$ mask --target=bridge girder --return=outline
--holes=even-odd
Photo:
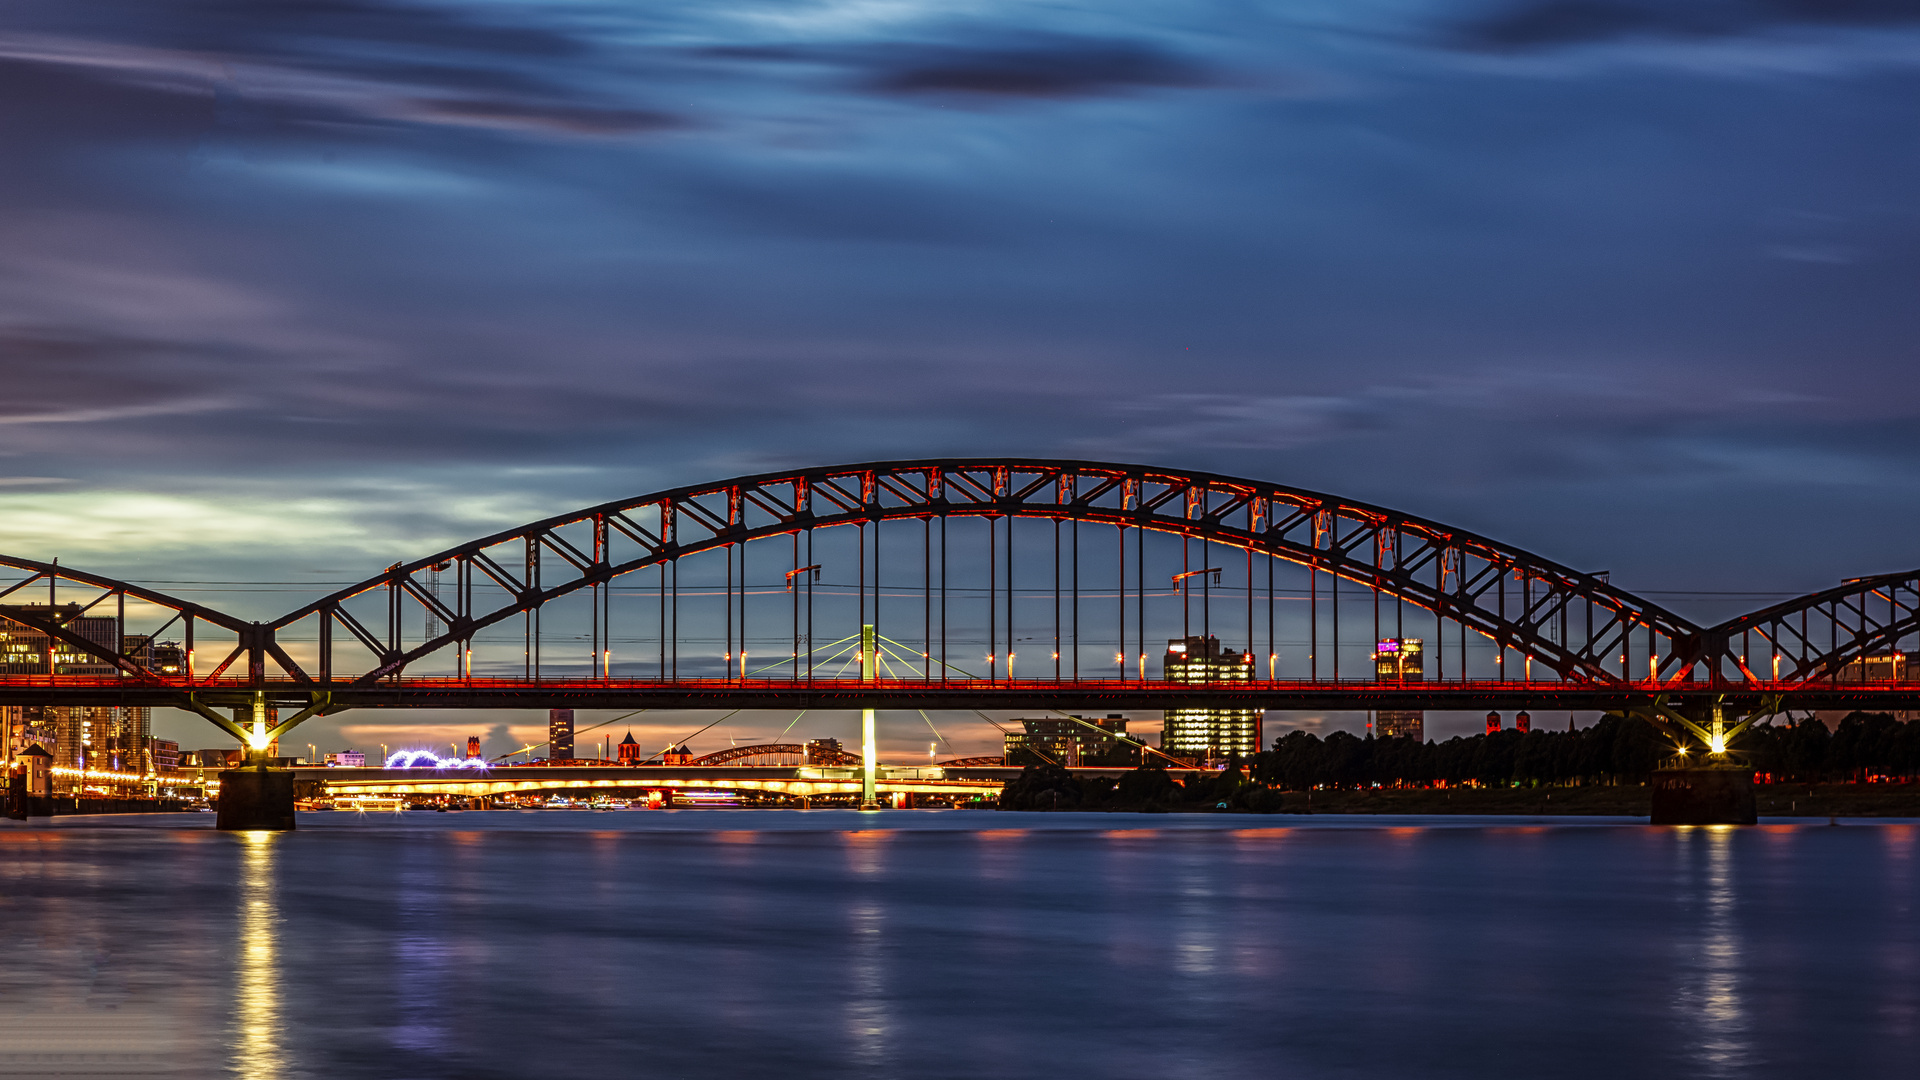
[[[1789,684],[1836,676],[1852,663],[1880,653],[1896,651],[1901,639],[1920,631],[1920,569],[1849,580],[1838,586],[1731,619],[1702,632],[1702,654],[1722,658],[1752,680]],[[1752,673],[1746,659],[1753,638],[1758,638],[1781,663],[1781,672]],[[1824,645],[1816,640],[1820,629],[1829,631]]]
[[[1271,556],[1413,603],[1539,662],[1563,679],[1631,683],[1638,673],[1612,667],[1633,634],[1648,634],[1659,658],[1649,677],[1668,678],[1698,661],[1701,629],[1672,612],[1609,584],[1603,575],[1583,573],[1482,536],[1395,511],[1303,489],[1213,474],[1178,472],[1144,466],[1030,459],[957,459],[874,463],[761,475],[665,491],[560,515],[401,564],[290,613],[269,625],[277,631],[313,617],[320,619],[321,667],[317,677],[289,664],[284,673],[297,682],[338,683],[331,669],[332,628],[338,625],[377,658],[375,667],[349,680],[362,685],[393,676],[423,657],[470,642],[476,633],[578,591],[699,553],[812,529],[944,517],[1027,518],[1141,529],[1205,540]],[[458,582],[491,581],[511,598],[486,610],[468,609],[464,587],[448,605],[419,576],[451,566]],[[441,620],[444,633],[407,647],[401,625],[409,603]],[[370,627],[346,610],[347,601],[377,590],[387,594],[385,627]],[[1569,643],[1567,621],[1577,605],[1589,620],[1577,647]],[[491,550],[520,544],[520,569],[508,570]],[[591,544],[569,543],[559,531],[583,523],[591,528]],[[630,558],[612,557],[624,540],[636,549]],[[549,554],[565,576],[548,581]]]
[[[40,687],[0,677],[0,701],[118,704],[179,704],[237,731],[203,706],[239,705],[264,692],[275,706],[342,708],[403,706],[526,707],[548,702],[697,707],[1044,707],[1153,708],[1174,701],[1248,707],[1282,701],[1301,708],[1518,707],[1550,700],[1568,708],[1645,709],[1656,695],[1723,694],[1730,707],[1788,692],[1797,706],[1908,705],[1896,689],[1835,683],[1853,661],[1892,649],[1920,628],[1920,570],[1866,578],[1704,628],[1591,574],[1442,523],[1308,490],[1227,476],[1122,464],[1044,459],[948,459],[872,463],[762,474],[605,503],[500,532],[402,564],[261,625],[136,585],[51,564],[0,556],[0,565],[27,574],[0,592],[0,604],[42,582],[77,584],[98,591],[80,615],[135,600],[173,614],[158,633],[179,623],[191,654],[196,625],[215,626],[232,640],[210,674],[174,678],[73,631],[68,614],[14,611],[13,620],[116,669],[112,679],[50,679]],[[1546,667],[1556,683],[1366,688],[1265,680],[1248,687],[1156,687],[1140,681],[1086,680],[1072,686],[958,679],[950,686],[797,686],[739,680],[613,680],[580,685],[545,679],[400,680],[409,666],[430,655],[469,646],[478,632],[517,617],[537,619],[542,606],[690,556],[812,530],[947,518],[1024,519],[1113,527],[1126,536],[1158,533],[1203,540],[1288,562],[1420,607]],[[306,671],[276,637],[311,618],[319,621],[317,666]],[[331,651],[336,629],[375,658],[367,671],[336,672]],[[427,612],[442,632],[411,641],[402,623]],[[384,598],[385,619],[357,616],[347,605],[372,594]],[[454,596],[444,598],[429,576],[452,569]],[[1648,658],[1643,671],[1626,669],[1630,643]],[[1767,671],[1753,671],[1755,639],[1771,659]],[[483,582],[505,595],[504,602],[481,599]]]

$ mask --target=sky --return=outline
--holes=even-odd
[[[1328,491],[1448,522],[1586,569],[1703,622],[1852,577],[1919,565],[1920,0],[1343,0],[1339,3],[563,2],[340,0],[13,0],[0,10],[0,551],[142,581],[252,617],[268,617],[396,561],[576,506],[786,466],[949,455],[1065,456],[1205,469]],[[531,714],[347,714],[301,729],[303,743],[444,742],[477,728],[500,744],[536,730]],[[998,740],[985,724],[952,717],[947,735],[976,753]],[[735,720],[731,739],[773,734],[790,716]],[[705,721],[641,716],[646,738]],[[1268,727],[1347,723],[1352,718],[1274,717]],[[162,734],[208,730],[160,716]]]

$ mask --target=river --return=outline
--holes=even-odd
[[[1627,821],[894,812],[689,810],[303,814],[296,834],[218,834],[206,814],[74,819],[0,826],[0,1075],[294,1078],[853,1077],[1708,1077],[1911,1077],[1920,1066],[1920,824],[1793,822],[1748,828],[1658,829]]]

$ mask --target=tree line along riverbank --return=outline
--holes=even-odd
[[[1055,766],[1033,766],[1005,786],[998,803],[1006,810],[1138,810],[1303,813],[1648,815],[1650,808],[1649,776],[1675,750],[1666,735],[1641,719],[1609,716],[1590,727],[1571,731],[1508,731],[1423,743],[1403,738],[1373,739],[1336,731],[1323,739],[1303,730],[1279,737],[1272,749],[1232,762],[1224,772],[1181,782],[1154,764],[1112,778],[1077,776]],[[1753,726],[1735,744],[1756,773],[1759,812],[1764,815],[1920,816],[1920,723],[1903,723],[1886,714],[1853,713],[1832,729],[1816,719]]]

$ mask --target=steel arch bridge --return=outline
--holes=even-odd
[[[0,557],[15,579],[0,586],[0,618],[12,622],[0,704],[164,705],[192,709],[246,741],[246,725],[225,709],[291,709],[274,734],[316,714],[354,707],[1004,708],[1073,710],[1178,708],[1556,708],[1640,711],[1691,726],[1711,704],[1746,716],[1791,707],[1909,707],[1920,702],[1903,657],[1920,631],[1920,571],[1877,575],[1706,628],[1589,574],[1477,534],[1381,507],[1275,483],[1136,465],[1040,459],[947,459],[872,463],[755,475],[587,507],[402,563],[269,622],[248,621],[166,594],[52,564]],[[1206,682],[1169,680],[1157,669],[1167,642],[1215,637],[1242,665]],[[1374,661],[1377,642],[1421,637],[1427,666],[1418,681],[1380,678]]]

